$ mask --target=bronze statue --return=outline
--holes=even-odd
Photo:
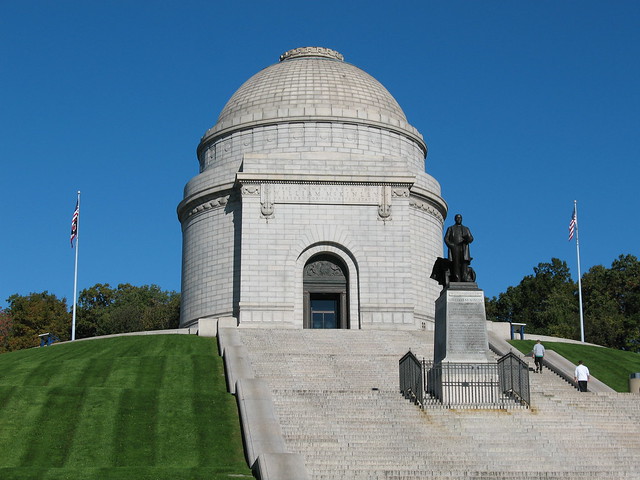
[[[475,282],[475,272],[471,269],[470,265],[472,258],[470,255],[469,244],[473,241],[473,237],[468,227],[462,225],[462,216],[458,213],[455,217],[455,224],[447,228],[444,240],[448,248],[448,259],[450,262],[449,276],[448,280],[451,282]]]

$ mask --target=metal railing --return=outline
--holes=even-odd
[[[450,408],[474,408],[503,409],[530,405],[529,380],[528,365],[511,352],[499,359],[497,363],[454,363],[448,362],[436,364],[425,360],[420,361],[409,351],[400,361],[400,391],[407,398],[423,407],[430,406],[440,406]]]
[[[497,364],[454,363],[450,362],[437,364],[425,363],[427,384],[426,392],[433,398],[438,400],[443,406],[452,407],[492,408],[500,404],[501,398],[499,390],[499,381]]]
[[[519,400],[522,404],[530,405],[530,395],[529,368],[528,364],[513,353],[509,352],[497,361],[500,383],[500,388],[504,395],[508,395]]]
[[[424,396],[423,365],[424,359],[422,362],[410,351],[402,357],[399,363],[400,385],[400,390],[404,397],[423,407]]]

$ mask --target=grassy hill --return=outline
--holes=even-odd
[[[253,478],[245,463],[235,401],[226,391],[223,365],[214,340],[188,335],[153,335],[120,337],[55,345],[51,347],[25,350],[0,355],[0,480],[78,480],[82,479],[119,480],[211,480]],[[640,354],[574,344],[545,342],[545,348],[556,351],[575,363],[581,358],[594,375],[618,391],[628,391],[628,373],[640,372]],[[515,346],[525,353],[531,350],[534,341],[512,341]]]
[[[580,359],[589,369],[592,375],[618,392],[629,392],[629,374],[640,371],[640,354],[596,346],[556,342],[542,342],[546,349],[555,351],[576,365]],[[511,340],[511,344],[524,354],[531,352],[535,340]]]
[[[23,479],[43,480],[118,479],[155,480],[252,478],[245,462],[235,401],[226,391],[222,360],[217,355],[215,340],[186,335],[153,335],[120,337],[63,344],[0,355],[0,478],[4,480]]]

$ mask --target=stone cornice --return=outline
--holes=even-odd
[[[447,215],[448,206],[442,197],[419,187],[414,187],[411,191],[409,202],[409,206],[426,212],[434,217],[443,225]]]
[[[178,205],[177,212],[180,222],[184,222],[188,218],[201,212],[224,207],[230,202],[234,191],[240,192],[234,187],[255,185],[257,189],[255,194],[260,194],[259,184],[340,185],[381,186],[387,186],[392,188],[390,193],[393,198],[409,197],[409,206],[427,212],[443,224],[447,214],[448,207],[445,201],[440,196],[414,185],[415,176],[409,175],[393,175],[382,177],[378,176],[360,175],[285,174],[238,172],[236,176],[236,184],[228,183],[203,190],[186,198]]]
[[[414,185],[416,178],[412,175],[393,175],[389,176],[359,175],[313,174],[259,173],[240,172],[236,174],[236,182],[240,184],[253,183],[288,183],[311,184],[348,185],[379,185],[404,186],[409,188]]]
[[[177,214],[180,222],[182,222],[192,215],[203,211],[226,206],[233,191],[234,183],[228,183],[205,189],[182,200],[177,208]]]

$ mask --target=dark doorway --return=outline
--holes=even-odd
[[[328,294],[316,293],[310,295],[310,304],[311,328],[318,329],[329,329],[338,328],[340,314],[339,310],[340,298],[338,294]]]
[[[303,277],[304,307],[304,327],[318,329],[349,328],[348,318],[347,281],[346,268],[339,258],[326,254],[313,256],[305,265]]]

